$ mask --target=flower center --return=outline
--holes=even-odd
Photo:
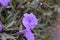
[[[31,22],[31,20],[28,21]]]

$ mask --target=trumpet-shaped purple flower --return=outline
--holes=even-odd
[[[7,6],[10,1],[11,0],[0,0],[0,4],[4,7]]]
[[[1,31],[3,27],[0,23],[0,31]]]
[[[17,33],[19,34],[23,34],[24,32],[24,36],[28,39],[26,40],[34,40],[34,36],[29,29],[24,29],[26,30],[22,30]]]
[[[33,29],[35,25],[39,24],[38,23],[38,20],[34,14],[33,13],[27,14],[29,13],[25,13],[24,16],[24,17],[22,21],[22,22],[25,27],[29,29]]]

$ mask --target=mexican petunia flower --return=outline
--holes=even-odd
[[[28,39],[26,40],[34,40],[34,36],[30,30],[28,29],[24,29],[26,30],[21,30],[17,33],[19,34],[23,34],[24,32],[24,36]]]
[[[0,0],[0,4],[4,7],[7,6],[10,1],[11,0]]]
[[[0,31],[1,31],[3,27],[0,23]]]
[[[38,23],[38,20],[34,14],[33,13],[27,14],[29,13],[25,13],[23,18],[22,22],[25,27],[29,29],[33,29],[35,25],[39,24]]]

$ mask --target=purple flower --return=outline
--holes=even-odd
[[[0,23],[0,31],[1,31],[3,27]]]
[[[0,0],[0,4],[4,7],[7,6],[10,1],[11,0]]]
[[[25,27],[29,29],[33,29],[35,25],[39,24],[38,23],[38,20],[34,14],[33,13],[27,14],[29,13],[25,13],[24,16],[24,17],[22,21],[22,22]]]
[[[28,40],[34,40],[34,36],[29,29],[24,29],[26,30],[22,30],[17,33],[19,34],[24,33],[24,35],[27,39]]]

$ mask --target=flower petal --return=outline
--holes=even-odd
[[[26,13],[25,12],[24,17],[28,17],[29,15],[30,14]]]
[[[26,30],[18,30],[20,31],[16,34],[24,34]]]
[[[4,29],[3,28],[3,27],[0,23],[0,30]]]
[[[0,0],[0,2],[3,7],[9,5],[7,4],[11,1],[9,0]]]
[[[26,29],[26,31],[25,35],[27,39],[28,40],[34,40],[34,36],[29,29]]]

